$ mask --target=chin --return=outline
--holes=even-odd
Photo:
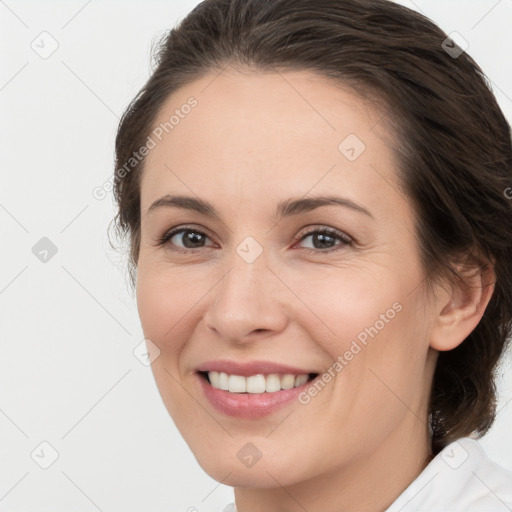
[[[257,488],[274,488],[281,485],[285,486],[292,485],[295,479],[288,474],[286,480],[283,477],[283,471],[272,464],[265,464],[261,461],[254,466],[250,468],[245,467],[238,461],[230,463],[225,462],[221,463],[213,461],[203,464],[199,461],[201,467],[210,477],[224,485],[234,487]],[[297,482],[301,479],[297,478]]]
[[[288,457],[277,449],[273,450],[273,456],[268,456],[263,453],[259,459],[255,458],[251,459],[249,454],[254,450],[247,441],[243,441],[241,450],[238,443],[228,443],[221,449],[212,449],[203,447],[200,449],[189,444],[196,459],[203,470],[213,479],[231,487],[273,488],[282,485],[292,485],[308,478],[304,474],[304,469],[299,461],[292,454]]]

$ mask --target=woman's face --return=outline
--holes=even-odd
[[[427,405],[435,357],[429,346],[431,307],[425,297],[424,281],[414,229],[414,210],[400,190],[391,151],[382,138],[385,122],[382,112],[317,75],[305,72],[267,73],[239,73],[230,68],[219,74],[213,73],[179,90],[168,100],[156,121],[141,183],[141,239],[137,278],[137,302],[144,334],[161,352],[151,365],[161,396],[175,423],[205,471],[226,485],[269,487],[291,485],[334,471],[364,466],[364,462],[408,449],[410,441],[427,441]],[[170,234],[164,244],[158,242],[174,228],[185,230]],[[174,201],[177,196],[187,196],[188,200]]]

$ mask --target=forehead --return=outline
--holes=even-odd
[[[343,191],[352,194],[368,185],[368,179],[373,175],[374,181],[384,174],[393,182],[393,156],[383,135],[381,120],[385,114],[381,108],[364,100],[353,91],[317,74],[304,71],[272,72],[238,71],[228,68],[222,72],[211,73],[181,88],[169,97],[161,109],[153,127],[159,137],[153,136],[156,144],[147,157],[141,188],[142,202],[146,204],[158,193],[168,192],[166,188],[211,197],[214,192],[225,198],[232,197],[249,202],[258,196],[261,205],[261,198],[288,195],[303,195],[313,188],[322,193],[341,187]]]

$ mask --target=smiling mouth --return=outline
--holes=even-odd
[[[199,371],[198,374],[210,384],[215,389],[221,390],[236,394],[254,394],[273,393],[303,386],[307,384],[318,376],[318,373],[292,374],[257,374],[249,376],[244,376],[228,374],[224,372],[210,371]]]

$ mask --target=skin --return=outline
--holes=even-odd
[[[194,96],[199,103],[148,155],[141,183],[141,240],[137,274],[137,304],[144,333],[161,351],[151,366],[164,404],[203,469],[213,478],[234,487],[238,512],[291,512],[309,510],[329,512],[385,510],[427,465],[432,456],[427,424],[429,394],[438,351],[454,348],[475,328],[492,293],[492,287],[437,284],[432,295],[427,292],[414,231],[414,210],[399,187],[392,150],[387,141],[382,110],[320,76],[304,71],[270,73],[229,69],[209,74],[179,90],[168,99],[155,122],[156,127]],[[295,402],[267,417],[250,420],[230,417],[214,409],[202,392],[195,370],[200,363],[220,358],[238,361],[268,360],[322,373],[349,349],[353,340],[397,302],[403,307],[307,405]],[[279,200],[334,194],[348,198],[367,209],[371,216],[343,206],[329,205],[278,220],[272,217]],[[194,196],[212,203],[220,219],[176,207],[148,209],[165,194]],[[202,248],[188,249],[181,234],[159,247],[157,240],[172,228],[183,226],[206,234]],[[337,147],[350,134],[356,134],[367,148],[355,161],[349,161]],[[322,227],[334,228],[355,241],[348,246],[335,237],[322,247],[313,235],[300,237]],[[236,252],[237,246],[250,235],[264,251],[250,264]],[[236,455],[250,441],[263,456],[249,469]],[[472,284],[481,283],[482,276],[476,275]]]

